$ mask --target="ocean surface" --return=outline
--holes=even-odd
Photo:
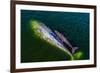
[[[76,51],[81,51],[82,53],[82,58],[81,56],[80,60],[84,60],[89,59],[89,13],[86,13],[82,12],[84,13],[80,12],[82,13],[76,12],[60,12],[44,11],[27,10],[21,10],[21,62],[33,62],[50,61],[56,61],[69,60],[69,58],[66,58],[64,53],[63,55],[63,52],[58,51],[50,49],[51,48],[47,47],[44,49],[43,50],[42,45],[36,43],[37,40],[32,36],[32,31],[31,33],[29,26],[30,28],[29,24],[30,20],[36,20],[40,21],[50,28],[50,29],[59,31],[60,32],[68,39],[73,46],[76,46],[80,48]],[[38,45],[38,49],[37,47]]]

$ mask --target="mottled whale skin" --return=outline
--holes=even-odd
[[[73,47],[70,43],[67,38],[64,37],[61,33],[56,30],[54,30],[54,32],[48,27],[44,24],[39,21],[33,20],[31,22],[31,27],[35,34],[40,38],[44,40],[57,47],[65,52],[71,56],[71,60],[73,60],[74,59],[73,54],[74,53],[76,52],[74,51],[78,49],[78,47]],[[69,46],[72,51],[69,51],[67,47],[65,47],[63,43],[64,43]]]

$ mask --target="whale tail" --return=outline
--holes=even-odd
[[[79,48],[77,47],[73,47],[72,49],[72,53],[76,53],[74,52]]]

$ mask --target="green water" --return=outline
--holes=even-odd
[[[89,59],[89,13],[83,13],[67,12],[55,12],[45,11],[41,11],[21,10],[21,62],[34,62],[51,61],[55,61],[70,60],[70,58],[67,54],[53,46],[52,46],[44,41],[43,41],[39,39],[34,35],[33,37],[32,33],[33,34],[30,28],[29,24],[30,20],[34,19],[37,20],[41,21],[43,23],[51,29],[53,30],[57,30],[63,34],[71,43],[74,47],[75,46],[79,47],[79,51],[78,49],[77,52],[80,52],[81,50],[82,54],[81,58],[78,59],[81,60]],[[81,53],[77,53],[79,54]]]

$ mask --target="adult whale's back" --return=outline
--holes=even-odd
[[[60,38],[59,40],[59,36],[55,33],[48,27],[44,24],[38,21],[34,20],[32,20],[31,23],[31,28],[33,32],[34,30],[35,35],[38,35],[36,36],[43,40],[49,43],[54,46],[58,47],[59,49],[65,52],[69,55],[70,55],[71,59],[73,59],[72,53],[66,48],[62,42],[63,42]]]

